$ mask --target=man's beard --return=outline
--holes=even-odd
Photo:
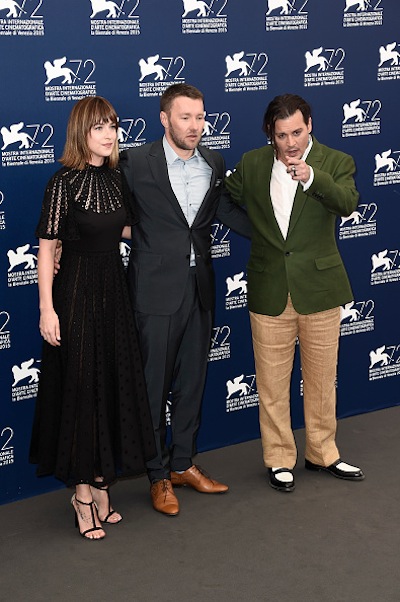
[[[183,138],[176,136],[174,131],[172,127],[170,127],[169,130],[169,134],[172,140],[176,146],[177,147],[183,150],[193,150],[193,148],[197,147],[198,144],[200,140],[200,136],[197,135],[197,139],[194,145],[188,145]]]

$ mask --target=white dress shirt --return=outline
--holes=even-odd
[[[292,179],[291,173],[287,173],[287,166],[281,161],[275,157],[272,170],[270,186],[270,195],[276,220],[283,236],[286,239],[297,186],[299,182]],[[301,182],[304,191],[306,191],[312,183],[314,178],[314,171],[310,165],[310,177],[306,183]],[[312,147],[312,139],[310,135],[310,141],[301,159],[305,161]]]

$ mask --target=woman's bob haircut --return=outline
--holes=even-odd
[[[66,139],[63,154],[59,161],[65,166],[74,169],[83,170],[89,162],[90,164],[91,154],[87,142],[87,138],[93,126],[100,124],[112,123],[118,128],[118,119],[114,108],[106,99],[100,96],[84,97],[76,103],[72,110],[68,121]],[[105,158],[105,162],[113,169],[117,166],[119,158],[118,141],[116,140],[114,147],[110,156]]]

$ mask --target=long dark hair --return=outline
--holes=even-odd
[[[264,115],[262,129],[273,145],[275,132],[275,122],[279,119],[285,119],[293,115],[298,110],[302,113],[305,124],[307,125],[311,116],[311,106],[300,96],[288,93],[283,95],[277,96],[269,103]]]

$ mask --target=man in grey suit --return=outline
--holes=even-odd
[[[215,218],[249,238],[251,231],[246,213],[223,194],[224,162],[220,154],[199,145],[205,122],[203,94],[191,85],[176,84],[169,87],[160,98],[160,119],[166,133],[161,140],[121,153],[121,166],[138,207],[139,222],[132,230],[132,245],[128,273],[139,334],[158,454],[147,466],[153,507],[158,511],[171,516],[179,514],[179,504],[172,486],[188,485],[203,493],[224,493],[229,487],[205,475],[192,461],[200,418],[200,409],[206,374],[214,298],[214,276],[210,252],[211,226]],[[168,450],[166,443],[166,405],[170,391],[172,395],[171,416],[171,443]]]

